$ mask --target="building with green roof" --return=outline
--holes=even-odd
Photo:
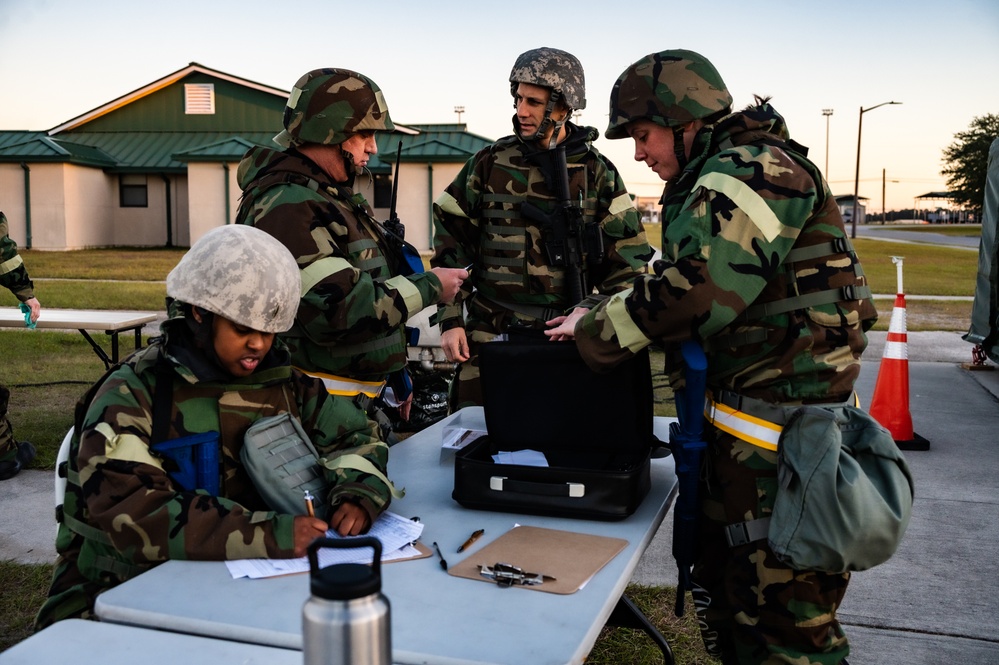
[[[234,221],[240,193],[236,180],[236,167],[248,148],[257,145],[275,146],[270,139],[282,129],[281,118],[289,92],[192,63],[186,67],[46,131],[0,131],[0,207],[9,219],[11,235],[23,247],[45,250],[59,250],[117,246],[189,246],[209,229]],[[397,213],[407,228],[407,239],[421,250],[431,246],[433,200],[454,177],[468,158],[492,141],[468,132],[463,124],[404,125],[377,136],[379,151],[355,184],[383,219],[388,218],[396,156],[400,163],[397,199]]]

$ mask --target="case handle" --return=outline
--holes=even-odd
[[[510,491],[515,493],[574,498],[582,498],[585,494],[585,484],[576,482],[554,483],[544,483],[525,481],[511,480],[507,477],[501,476],[491,476],[489,484],[490,490],[497,491]]]

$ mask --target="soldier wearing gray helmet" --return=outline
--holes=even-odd
[[[564,51],[546,47],[529,50],[518,57],[508,78],[516,112],[513,121],[515,134],[501,139],[474,155],[434,204],[435,252],[430,265],[441,267],[473,266],[470,278],[464,282],[453,305],[439,305],[438,318],[442,332],[442,346],[449,361],[463,363],[452,387],[452,407],[481,404],[477,350],[480,345],[516,330],[540,336],[548,320],[575,306],[586,307],[630,285],[636,276],[644,274],[652,253],[637,211],[614,165],[600,154],[591,143],[600,135],[595,128],[576,125],[571,120],[572,113],[586,108],[584,73],[578,58]],[[575,266],[559,261],[551,250],[554,230],[542,220],[566,205],[575,208],[579,236],[586,239]],[[587,286],[570,290],[573,277]]]
[[[397,250],[362,195],[352,191],[354,176],[377,151],[374,135],[378,131],[392,131],[395,127],[381,89],[370,78],[350,70],[329,68],[310,71],[298,79],[289,97],[283,118],[284,130],[273,139],[283,150],[261,147],[249,149],[240,164],[237,177],[243,193],[236,220],[264,230],[282,242],[297,259],[304,287],[297,317],[290,329],[281,335],[296,367],[324,381],[331,394],[352,396],[365,408],[373,406],[373,399],[386,395],[385,384],[392,386],[390,406],[398,406],[400,416],[407,420],[411,394],[406,395],[406,320],[429,305],[452,301],[460,283],[468,274],[462,269],[438,269],[410,274],[401,269]]]
[[[394,489],[385,475],[388,446],[379,440],[377,427],[348,399],[329,395],[322,383],[291,368],[287,351],[274,337],[294,324],[300,290],[299,270],[293,257],[278,241],[262,231],[239,225],[215,228],[195,243],[167,278],[168,318],[162,326],[163,336],[124,361],[81,400],[66,469],[66,492],[59,516],[56,563],[48,597],[35,620],[38,628],[69,617],[91,618],[96,595],[169,559],[213,560],[304,557],[308,543],[331,528],[346,536],[362,533],[388,505]],[[307,515],[304,501],[299,515],[274,511],[243,462],[244,437],[252,424],[284,413],[297,420],[320,456],[348,462],[322,469],[331,492],[316,499],[329,506],[329,522]],[[178,461],[179,448],[215,462],[192,475]]]

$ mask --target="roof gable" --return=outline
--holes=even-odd
[[[279,131],[282,124],[282,115],[288,96],[287,92],[191,63],[186,67],[66,122],[48,131],[50,136],[73,131],[189,131]],[[192,83],[213,85],[215,97],[215,114],[189,114],[185,112],[185,85]]]
[[[37,163],[48,162],[72,163],[103,168],[113,168],[117,163],[115,159],[99,148],[93,146],[52,138],[40,134],[23,142],[0,148],[0,161],[28,161]]]

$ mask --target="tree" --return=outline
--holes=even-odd
[[[993,141],[999,137],[999,115],[989,114],[974,118],[968,130],[955,134],[955,142],[943,150],[944,169],[940,173],[947,178],[947,184],[954,203],[977,210],[981,208],[983,202],[989,149]]]

